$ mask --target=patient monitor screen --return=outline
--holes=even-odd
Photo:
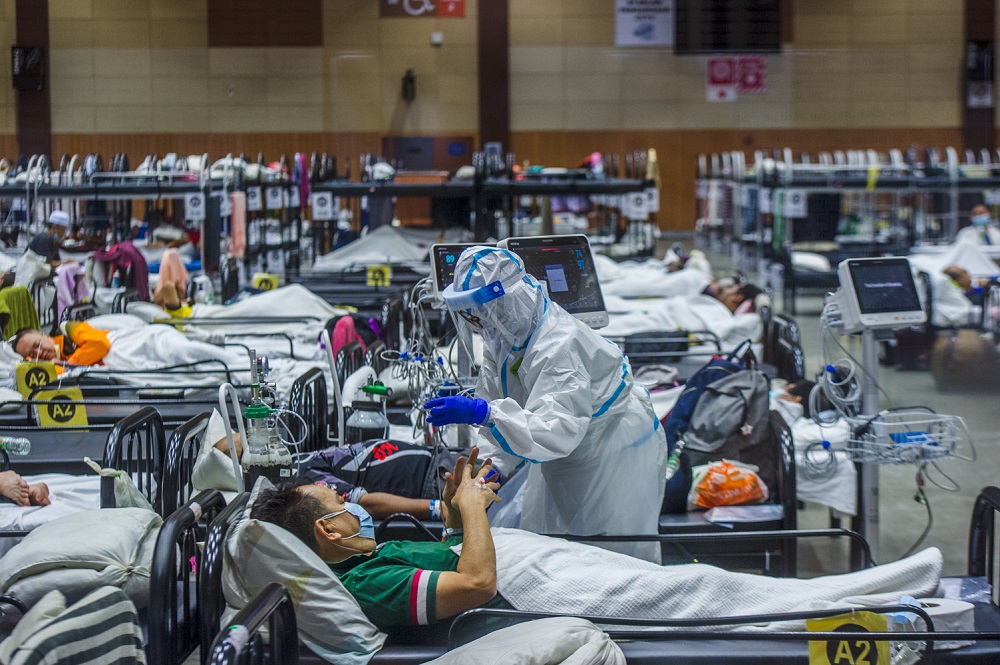
[[[921,304],[908,262],[904,259],[886,259],[874,261],[852,261],[848,264],[861,315],[917,311],[921,311]]]
[[[456,243],[454,244],[436,244],[432,246],[432,260],[436,290],[440,293],[454,281],[455,267],[459,257],[464,249],[477,245],[467,244]]]
[[[556,236],[537,238],[512,238],[507,241],[507,248],[517,254],[524,261],[526,272],[545,284],[550,298],[569,312],[576,315],[603,312],[605,308],[589,246],[584,236]]]

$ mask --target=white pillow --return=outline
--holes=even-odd
[[[323,660],[349,665],[364,665],[382,646],[386,637],[367,618],[354,599],[324,562],[291,533],[273,524],[249,518],[250,512],[259,492],[271,484],[262,478],[256,485],[244,513],[235,525],[227,541],[224,563],[223,588],[228,605],[243,607],[267,584],[277,582],[287,587],[293,600],[300,639]]]
[[[138,316],[131,314],[103,314],[91,318],[86,322],[92,327],[99,330],[110,331],[142,327],[149,324]]]
[[[817,272],[828,272],[832,270],[831,264],[828,258],[822,255],[810,252],[797,251],[793,251],[791,257],[791,261],[793,269]]]
[[[239,491],[238,483],[230,456],[215,448],[214,444],[226,436],[225,425],[220,412],[216,408],[210,417],[194,467],[192,474],[192,483],[195,490],[200,491],[211,489],[223,491]]]
[[[152,323],[159,319],[169,318],[169,314],[162,308],[150,302],[140,301],[134,301],[126,304],[125,308],[128,314],[137,318],[147,323]]]
[[[58,518],[36,528],[0,560],[0,591],[14,596],[30,606],[34,605],[50,590],[59,589],[71,604],[99,586],[112,586],[122,589],[140,609],[148,604],[151,560],[162,518],[153,511],[136,508],[121,508],[86,511]]]
[[[554,617],[527,622],[495,631],[427,663],[425,665],[463,665],[470,662],[479,665],[546,665],[558,663],[571,663],[575,665],[625,665],[626,660],[619,646],[605,633],[591,622],[582,619],[567,617]]]

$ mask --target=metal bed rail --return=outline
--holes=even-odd
[[[198,600],[203,581],[197,572],[206,557],[200,545],[205,524],[211,524],[226,506],[222,493],[216,490],[204,490],[167,517],[160,530],[154,550],[150,575],[150,598],[148,632],[146,652],[150,665],[180,665],[200,645],[204,663],[205,645],[201,639],[201,614]]]
[[[175,429],[167,442],[160,483],[160,493],[164,515],[170,515],[181,505],[190,499],[193,492],[192,479],[195,463],[199,454],[211,415],[209,410],[195,416]]]
[[[147,499],[158,514],[163,515],[161,471],[166,449],[166,441],[162,419],[155,408],[145,407],[122,419],[114,426],[109,434],[102,467],[119,470],[129,475],[137,488]],[[115,489],[115,478],[101,476],[100,484],[101,508],[116,508]]]
[[[256,597],[234,616],[230,625],[216,635],[208,651],[208,662],[212,665],[262,665],[266,662],[296,665],[299,661],[299,647],[294,606],[287,589],[278,583],[270,583],[261,590]],[[265,642],[262,632],[264,628],[270,640]]]
[[[852,610],[843,608],[820,610],[704,618],[672,619],[648,619],[587,615],[574,615],[487,608],[476,608],[462,613],[453,621],[448,633],[448,646],[449,650],[468,642],[473,630],[467,625],[492,619],[504,619],[514,623],[552,617],[573,617],[586,620],[605,627],[605,631],[615,640],[668,640],[701,639],[744,640],[759,638],[798,641],[842,640],[844,632],[820,632],[778,631],[752,634],[728,631],[652,630],[669,628],[678,629],[725,627],[826,618],[853,614]],[[905,639],[926,641],[928,650],[933,648],[934,639],[949,639],[948,633],[936,634],[933,620],[923,608],[906,605],[886,605],[874,607],[855,608],[859,611],[880,614],[890,614],[906,612],[919,616],[924,622],[927,630],[907,633],[898,632],[882,633],[884,640],[901,641]],[[618,626],[629,626],[648,630],[623,630]],[[487,623],[487,633],[498,626]],[[979,633],[960,633],[966,638]],[[867,637],[878,633],[865,633]],[[1000,632],[995,637],[1000,641]]]

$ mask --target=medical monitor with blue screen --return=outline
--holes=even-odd
[[[501,241],[499,245],[517,254],[524,262],[526,271],[546,286],[550,298],[592,328],[599,328],[608,325],[608,318],[587,237],[579,234],[560,236],[551,236],[512,238]]]
[[[440,293],[453,282],[455,269],[459,257],[466,248],[476,246],[475,244],[451,243],[453,244],[436,244],[431,247],[431,254],[432,270],[436,292]]]

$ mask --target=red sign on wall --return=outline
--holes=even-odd
[[[708,59],[706,74],[707,78],[706,97],[708,101],[734,101],[737,96],[737,70],[736,57],[714,57]]]
[[[766,80],[767,60],[765,55],[745,55],[737,57],[738,84],[738,94],[763,94],[766,89]]]
[[[463,18],[465,14],[465,0],[379,0],[380,12],[380,17],[387,18],[433,18],[437,17],[454,18]]]
[[[465,0],[438,0],[437,13],[439,17],[446,17],[463,18],[465,15]]]

